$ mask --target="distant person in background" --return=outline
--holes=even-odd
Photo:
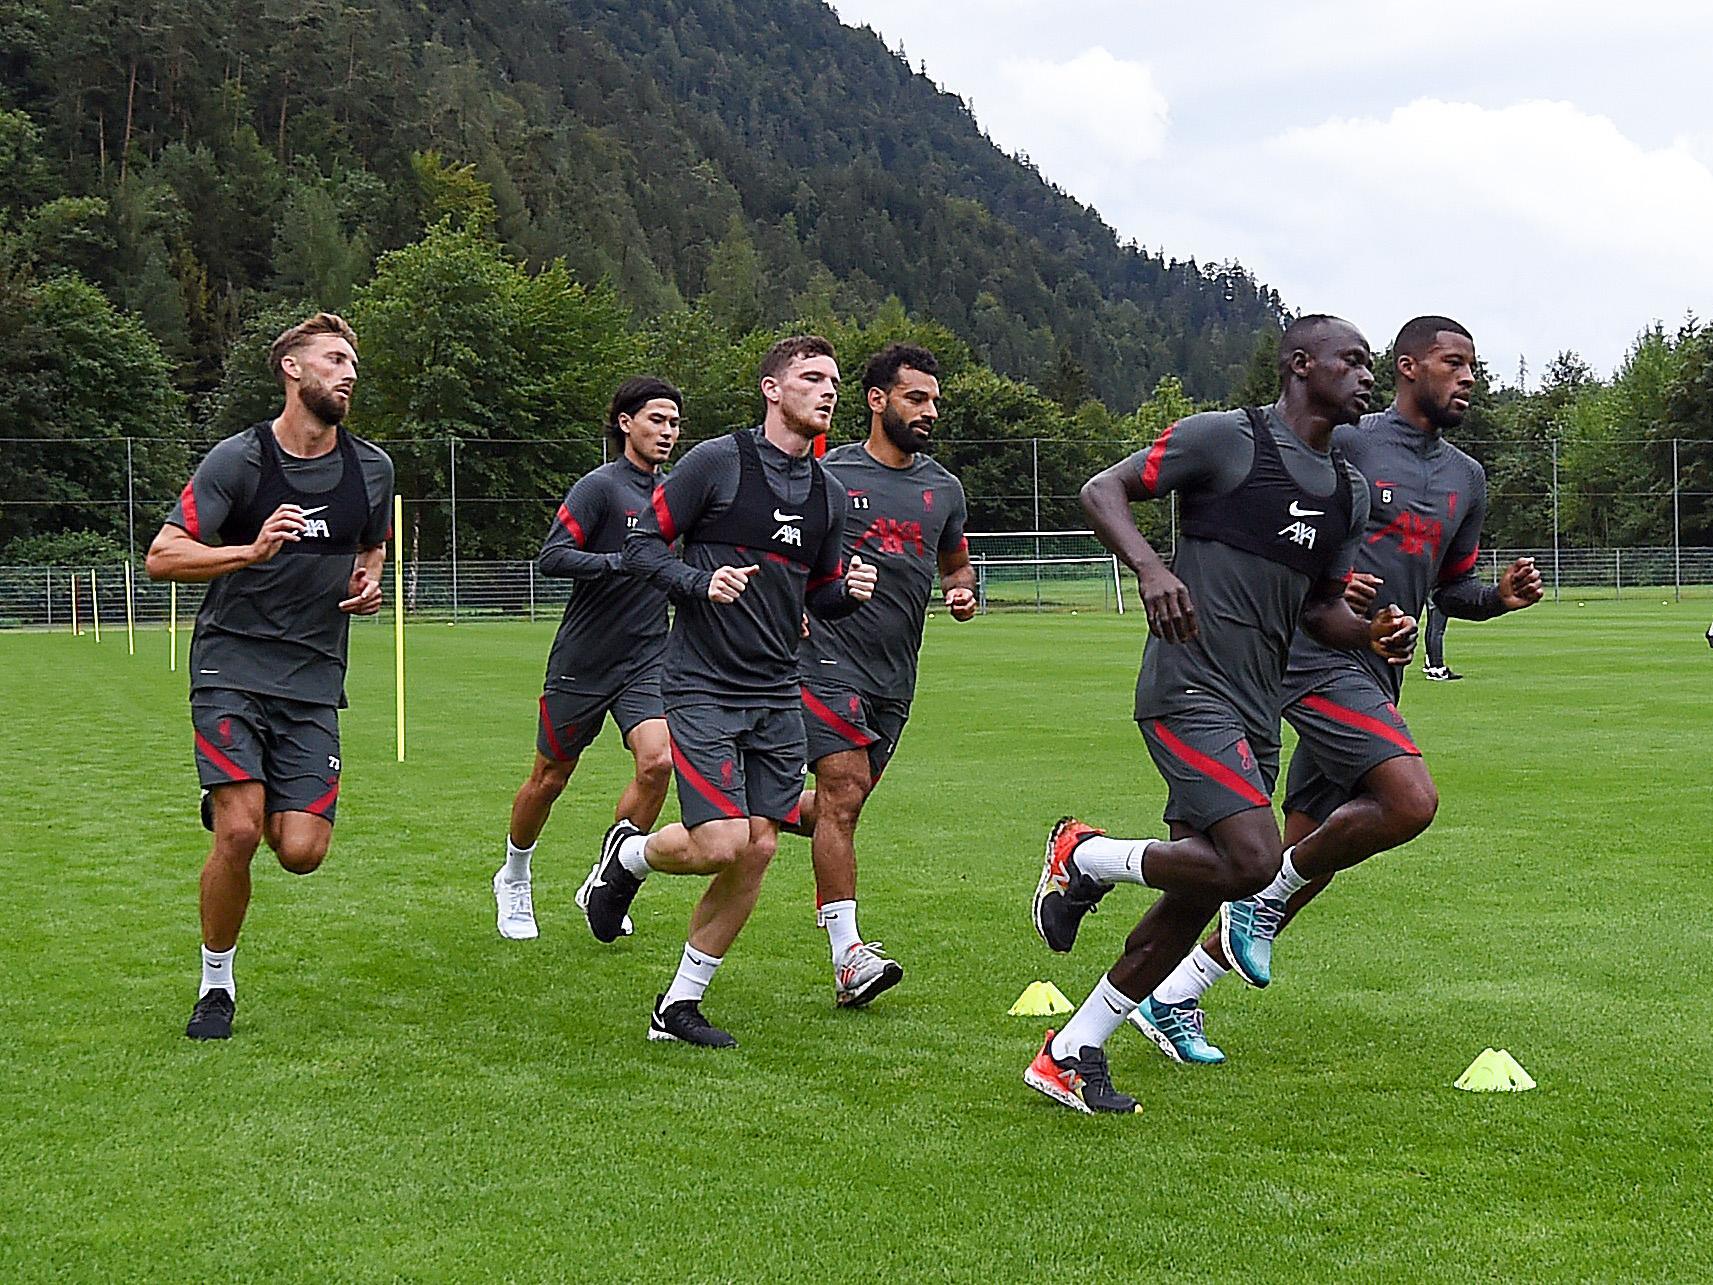
[[[230,1038],[235,1010],[234,952],[251,894],[251,859],[264,839],[287,871],[306,875],[318,869],[330,847],[341,769],[338,711],[345,703],[349,618],[380,611],[382,570],[393,495],[393,465],[386,453],[342,429],[357,378],[356,338],[346,321],[322,312],[276,337],[270,362],[286,393],[283,412],[215,445],[203,460],[149,549],[146,566],[151,579],[210,584],[195,623],[189,663],[196,766],[203,789],[203,822],[215,837],[201,876],[202,980],[186,1035],[199,1040]]]
[[[1446,665],[1444,657],[1444,638],[1449,617],[1446,612],[1434,607],[1430,600],[1425,635],[1425,645],[1424,676],[1431,681],[1454,681],[1462,679],[1463,675],[1453,671]]]
[[[928,456],[938,411],[938,365],[932,353],[920,347],[893,343],[870,357],[863,375],[863,394],[871,416],[868,439],[838,447],[822,460],[826,471],[845,485],[850,498],[842,544],[878,567],[876,594],[843,620],[814,623],[799,656],[808,762],[817,784],[802,794],[800,820],[786,828],[811,836],[819,923],[828,933],[837,1005],[861,1008],[903,978],[902,966],[860,935],[857,925],[855,832],[863,807],[897,749],[910,713],[928,604],[936,578],[952,618],[965,622],[975,615],[974,574],[967,554],[965,494],[957,478]]]
[[[1273,941],[1286,924],[1342,870],[1413,839],[1429,826],[1439,805],[1436,787],[1397,704],[1406,670],[1382,655],[1329,648],[1300,630],[1290,650],[1284,717],[1299,734],[1285,789],[1286,857],[1279,879],[1263,891],[1221,907],[1219,929],[1194,950],[1138,1009],[1137,1025],[1169,1056],[1184,1063],[1220,1063],[1225,1055],[1205,1039],[1199,997],[1232,967],[1253,987],[1271,981]],[[1397,388],[1393,406],[1334,433],[1333,442],[1368,479],[1370,505],[1348,597],[1393,604],[1414,615],[1431,598],[1437,614],[1481,621],[1531,606],[1542,598],[1542,579],[1531,558],[1519,558],[1489,587],[1476,576],[1487,483],[1481,465],[1443,438],[1443,431],[1462,424],[1475,386],[1476,351],[1468,331],[1452,319],[1427,315],[1407,322],[1394,342]]]
[[[610,715],[635,761],[635,774],[618,799],[614,815],[647,830],[659,817],[671,778],[670,745],[660,687],[660,668],[667,637],[667,594],[663,589],[622,571],[621,554],[627,536],[648,506],[680,431],[682,394],[663,379],[645,376],[627,379],[612,396],[605,428],[618,457],[578,478],[559,508],[537,562],[543,577],[572,579],[572,591],[550,651],[540,703],[536,751],[531,772],[514,797],[504,863],[492,879],[500,936],[519,941],[538,937],[533,907],[531,861],[537,839],[583,753]]]

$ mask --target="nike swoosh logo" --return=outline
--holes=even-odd
[[[784,513],[776,508],[773,514],[774,519],[779,522],[801,521],[804,520],[804,516]]]
[[[313,508],[301,510],[301,516],[308,517],[325,511],[329,506],[324,505]]]
[[[824,665],[837,665],[838,661],[835,659],[821,659],[820,663]]]
[[[1123,1016],[1123,1008],[1113,1004],[1110,1000],[1103,996],[1103,1000],[1111,1012],[1115,1015]]]
[[[1288,510],[1290,516],[1300,518],[1324,515],[1325,511],[1302,509],[1296,501],[1292,501]]]

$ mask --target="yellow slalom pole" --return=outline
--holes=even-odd
[[[169,583],[169,672],[176,672],[176,626],[177,604],[177,581]]]
[[[128,655],[135,657],[134,625],[134,590],[132,566],[128,560],[125,565],[126,618],[128,645]]]
[[[95,569],[91,568],[90,573],[91,603],[91,614],[94,632],[94,640],[98,645],[101,640],[101,634],[98,601],[98,592]]]
[[[81,636],[81,628],[78,617],[78,595],[77,591],[78,577],[74,571],[70,576],[70,589],[72,632],[73,637]]]
[[[393,528],[395,536],[395,677],[396,699],[396,754],[398,762],[404,762],[406,757],[406,704],[404,636],[405,614],[405,593],[403,579],[403,517],[402,498],[395,493],[393,508]]]

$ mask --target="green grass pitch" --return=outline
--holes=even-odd
[[[1350,874],[1280,942],[1275,985],[1263,995],[1226,981],[1209,996],[1210,1031],[1233,1061],[1203,1072],[1170,1065],[1128,1027],[1111,1044],[1115,1080],[1145,1102],[1140,1118],[1078,1118],[1022,1086],[1043,1023],[1004,1015],[1029,980],[1049,978],[1078,1000],[1109,963],[1148,895],[1119,888],[1065,959],[1039,945],[1027,916],[1045,827],[1066,810],[1125,835],[1156,832],[1163,794],[1129,716],[1141,617],[1012,615],[930,625],[915,719],[859,834],[863,927],[906,965],[905,983],[866,1013],[835,1012],[804,843],[786,838],[755,917],[716,982],[707,1007],[744,1045],[730,1056],[644,1041],[648,1005],[673,971],[698,881],[655,878],[636,902],[637,936],[600,948],[571,904],[628,763],[609,729],[592,749],[537,850],[538,943],[499,940],[489,890],[512,794],[529,760],[548,624],[412,627],[410,762],[393,762],[390,627],[356,630],[339,828],[329,864],[304,880],[259,857],[253,907],[237,958],[238,1038],[200,1047],[181,1036],[196,982],[196,877],[203,857],[182,674],[167,673],[165,634],[85,636],[0,635],[7,734],[0,746],[5,874],[0,889],[0,1280],[972,1279],[1443,1280],[1688,1280],[1713,1276],[1706,1133],[1713,1071],[1713,922],[1706,897],[1713,844],[1713,655],[1702,640],[1708,604],[1566,603],[1486,625],[1453,624],[1448,647],[1465,683],[1409,682],[1404,707],[1443,790],[1438,823],[1418,842]],[[1527,1094],[1460,1094],[1451,1082],[1485,1045],[1508,1048],[1541,1083]]]

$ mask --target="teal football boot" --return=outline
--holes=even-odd
[[[1128,1020],[1153,1042],[1162,1052],[1176,1062],[1193,1065],[1218,1065],[1226,1060],[1224,1053],[1205,1039],[1203,1023],[1204,1015],[1197,1001],[1189,1000],[1177,1005],[1165,1005],[1149,996],[1133,1011]]]
[[[1220,937],[1224,952],[1233,967],[1246,982],[1257,988],[1267,987],[1271,979],[1271,959],[1274,940],[1283,926],[1285,903],[1259,894],[1240,901],[1224,903],[1220,911]]]

